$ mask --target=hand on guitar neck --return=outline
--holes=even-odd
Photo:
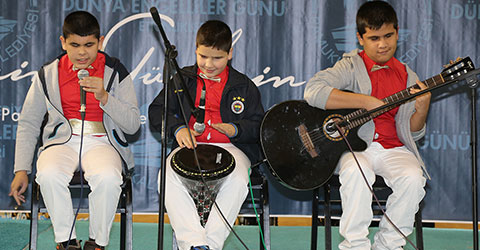
[[[414,132],[421,130],[425,124],[429,108],[431,96],[431,92],[427,92],[426,94],[420,95],[415,98],[415,112],[412,116],[410,120],[410,129],[413,133]],[[423,83],[421,81],[417,80],[417,85],[421,88],[419,89],[415,88],[411,88],[410,90],[410,94],[414,94],[424,89],[427,89],[427,86]]]

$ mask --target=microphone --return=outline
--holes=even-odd
[[[84,113],[85,113],[86,107],[86,93],[82,86],[80,86],[80,108],[79,112]],[[82,80],[84,78],[89,76],[89,72],[87,70],[83,69],[82,69],[78,71],[77,76],[79,80]]]
[[[200,110],[196,118],[196,121],[193,126],[195,131],[200,134],[204,132],[205,128],[204,120],[205,116],[205,96],[206,94],[205,83],[202,88],[200,100],[198,108]]]
[[[161,19],[157,9],[155,8],[157,7],[151,7],[150,10],[151,15],[154,21],[158,27],[163,38],[165,46],[167,50],[171,48],[173,49],[173,52],[176,52],[173,45],[171,45],[165,33],[161,24]],[[175,68],[178,69],[178,66]],[[176,55],[175,56],[176,58]]]
[[[157,9],[155,8],[157,7],[151,7],[150,10],[150,12],[154,21],[157,25],[161,25],[161,22],[159,14]]]

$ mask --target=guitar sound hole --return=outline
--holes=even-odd
[[[327,136],[328,138],[335,139],[341,139],[341,135],[337,129],[336,124],[335,126],[335,121],[340,121],[340,119],[338,118],[331,118],[333,119],[329,119],[328,121],[324,123],[323,128],[324,132]]]

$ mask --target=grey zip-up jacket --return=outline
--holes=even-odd
[[[323,70],[315,74],[307,83],[304,94],[304,98],[309,105],[324,109],[328,98],[331,92],[335,88],[341,90],[348,90],[356,93],[360,93],[370,95],[372,90],[371,81],[362,58],[358,54],[360,50],[356,49],[352,51],[344,54],[342,59],[336,63],[333,67]],[[400,140],[410,151],[414,153],[421,165],[426,176],[430,179],[424,163],[418,151],[415,141],[421,138],[425,135],[425,125],[420,131],[414,132],[410,132],[410,119],[415,111],[415,100],[413,99],[401,105],[395,117],[397,134]],[[360,127],[357,135],[369,145],[373,142],[375,126],[373,121],[369,121]],[[407,87],[414,85],[419,76],[405,64],[408,75]]]
[[[72,133],[72,129],[63,112],[58,81],[58,64],[62,55],[49,63],[45,64],[35,76],[25,99],[18,124],[16,140],[14,172],[25,170],[31,174],[33,158],[39,136],[41,136],[41,146],[38,151],[38,155],[47,148],[54,145],[63,144],[70,140]],[[132,80],[127,70],[117,59],[110,57],[102,52],[105,56],[104,86],[109,95],[107,105],[100,104],[100,108],[104,111],[103,118],[103,124],[108,136],[109,142],[116,150],[124,161],[127,170],[133,168],[134,164],[133,154],[128,147],[128,143],[124,134],[133,134],[140,128],[140,114],[137,105],[137,101]],[[43,79],[45,84],[41,84]]]

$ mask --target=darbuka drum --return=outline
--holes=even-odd
[[[179,175],[182,182],[187,188],[189,193],[195,202],[202,226],[204,226],[207,221],[209,213],[224,178],[232,172],[235,167],[235,161],[232,155],[226,150],[217,146],[205,144],[199,144],[196,149],[200,167],[198,169],[194,156],[194,152],[192,149],[182,148],[173,155],[171,159],[171,168]],[[203,183],[202,176],[205,181]]]

